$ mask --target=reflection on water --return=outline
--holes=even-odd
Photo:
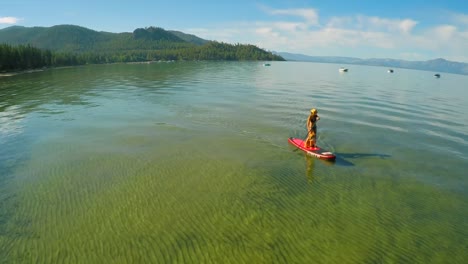
[[[312,183],[313,181],[313,172],[315,160],[315,158],[311,157],[308,155],[304,155],[306,160],[307,167],[306,172],[307,179],[309,183]]]
[[[448,74],[442,79],[425,78],[425,72],[401,70],[391,76],[377,67],[358,66],[347,75],[340,75],[333,64],[278,62],[269,67],[253,62],[189,62],[133,65],[99,65],[51,70],[0,79],[0,263],[104,262],[153,263],[278,263],[387,263],[463,263],[468,257],[464,240],[468,237],[466,180],[468,135],[466,76]],[[318,144],[338,155],[335,163],[318,160],[292,148],[287,142],[288,137],[305,137],[305,112],[316,105],[322,116]]]
[[[23,120],[24,116],[19,110],[17,106],[11,106],[6,108],[1,112],[0,113],[0,132],[4,135],[10,135],[17,134],[22,132],[22,128],[21,121]]]

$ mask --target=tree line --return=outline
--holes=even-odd
[[[33,47],[30,45],[22,45],[14,46],[6,44],[0,44],[0,71],[12,71],[34,69],[46,67],[68,66],[73,65],[78,65],[81,63],[76,55],[58,52],[53,52],[49,50],[43,50]]]
[[[54,52],[49,50],[39,49],[29,45],[19,45],[15,46],[7,44],[0,44],[0,71],[13,71],[34,69],[48,67],[72,66],[76,65],[109,63],[124,62],[131,62],[183,60],[230,60],[234,61],[241,60],[264,60],[268,61],[275,60],[284,60],[282,57],[263,50],[253,45],[234,44],[236,45],[216,42],[210,42],[200,46],[190,46],[182,45],[167,49],[156,49],[128,50],[73,53],[71,52]]]

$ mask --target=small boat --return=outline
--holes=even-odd
[[[342,66],[339,70],[339,72],[348,72],[348,69],[343,67]]]
[[[434,74],[434,77],[439,78],[440,78],[441,75],[437,73],[438,74]]]
[[[271,64],[269,63],[264,63],[263,66],[271,66]]]
[[[388,69],[388,73],[393,73],[395,71],[392,69]]]

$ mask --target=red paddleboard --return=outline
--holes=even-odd
[[[301,139],[295,138],[290,137],[289,139],[288,137],[288,142],[300,149],[304,151],[307,154],[318,158],[321,159],[333,161],[336,157],[333,153],[323,149],[317,146],[314,148],[305,147],[305,141]]]

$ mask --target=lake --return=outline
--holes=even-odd
[[[468,114],[468,76],[447,74],[434,78],[434,72],[397,69],[391,75],[386,68],[350,65],[347,73],[337,72],[341,65],[293,62],[272,62],[269,68],[259,62],[176,62],[169,63],[96,65],[49,70],[0,78],[0,263],[379,263],[464,263],[468,258]],[[306,119],[311,108],[318,108],[318,145],[337,154],[336,162],[323,161],[305,155],[287,143],[288,137],[304,138],[306,134]]]

